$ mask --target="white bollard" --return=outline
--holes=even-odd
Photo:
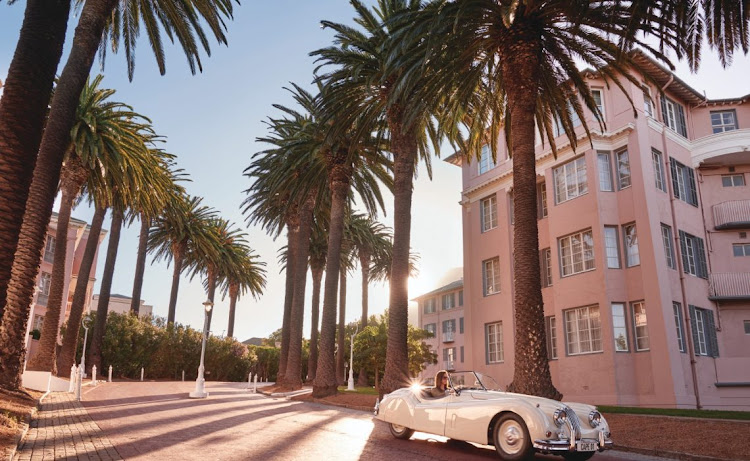
[[[182,370],[182,380],[184,383],[185,379],[185,372],[186,371]]]
[[[141,370],[140,381],[143,382],[144,378],[144,369],[143,366]]]
[[[253,393],[257,393],[257,385],[258,377],[256,374],[254,382]]]
[[[248,380],[246,389],[249,390],[251,386],[252,380],[252,372],[250,372],[248,376]]]
[[[97,369],[96,365],[93,365],[92,368],[92,383],[95,387],[97,384]]]
[[[80,402],[82,393],[83,368],[82,366],[78,368],[78,370],[76,376],[77,377],[75,391],[76,389],[76,399]]]
[[[75,390],[76,384],[77,368],[75,364],[71,367],[70,381],[69,390],[68,392],[74,392]]]
[[[112,375],[113,369],[112,365],[109,366],[108,375],[108,382],[112,383]]]

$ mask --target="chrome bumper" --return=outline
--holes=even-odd
[[[576,451],[576,446],[575,442],[571,444],[569,439],[560,439],[556,440],[534,440],[533,447],[538,450],[551,452]],[[600,437],[600,440],[592,439],[581,439],[581,441],[588,442],[595,442],[599,446],[598,451],[602,451],[613,447],[613,441]]]

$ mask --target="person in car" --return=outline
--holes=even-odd
[[[449,381],[448,372],[444,370],[441,370],[436,373],[434,387],[429,389],[429,393],[430,397],[435,398],[440,398],[445,397],[448,393],[448,387]]]

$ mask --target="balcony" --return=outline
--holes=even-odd
[[[443,361],[443,369],[448,371],[452,371],[455,370],[454,363],[452,360],[447,360]]]
[[[714,300],[746,300],[750,299],[750,273],[714,273],[709,275],[709,299]]]
[[[447,332],[443,332],[442,338],[442,342],[445,343],[454,342],[455,340],[454,335],[455,337],[455,332],[453,331],[445,331]]]
[[[715,229],[720,230],[746,228],[750,227],[750,200],[739,200],[735,201],[729,201],[720,203],[712,207],[714,220]]]

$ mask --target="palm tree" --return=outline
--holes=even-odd
[[[266,284],[265,267],[265,263],[258,260],[258,256],[254,254],[252,250],[248,249],[239,254],[238,264],[231,265],[225,273],[221,274],[220,289],[223,299],[228,293],[230,300],[229,317],[227,331],[227,337],[233,337],[234,335],[236,304],[240,297],[249,291],[256,299],[262,294]]]
[[[36,158],[41,138],[56,69],[61,56],[71,0],[33,0],[26,3],[25,16],[15,54],[9,68],[0,105],[0,150],[0,198],[0,231],[2,235],[0,241],[0,320],[2,318],[6,302],[6,291],[10,279],[12,264],[25,209],[25,201],[31,181]]]
[[[172,202],[168,204],[162,215],[156,218],[150,232],[148,246],[153,253],[155,261],[165,260],[168,264],[174,263],[167,322],[172,324],[175,320],[177,296],[179,288],[180,276],[183,270],[183,265],[189,245],[208,246],[213,239],[205,223],[216,217],[216,212],[212,208],[201,205],[202,198],[184,195],[174,197]]]
[[[46,371],[56,374],[56,349],[60,316],[62,312],[64,287],[66,262],[68,227],[73,205],[89,175],[101,175],[103,170],[112,174],[122,167],[125,158],[141,156],[146,147],[144,134],[151,132],[148,120],[133,111],[130,106],[109,100],[115,90],[99,89],[103,76],[99,75],[87,83],[81,95],[79,106],[76,112],[76,122],[71,132],[71,138],[61,176],[60,189],[62,194],[55,238],[60,243],[55,248],[49,296],[42,331],[39,352],[27,365],[28,369]]]
[[[199,34],[201,46],[208,52],[208,44],[203,31],[203,24],[207,24],[220,43],[226,43],[224,17],[232,17],[232,0],[160,0],[143,9],[140,2],[119,2],[115,0],[87,0],[82,9],[68,60],[61,74],[51,103],[48,121],[42,138],[31,184],[28,190],[14,190],[0,199],[15,203],[26,202],[26,209],[22,223],[8,287],[6,305],[0,330],[3,345],[0,372],[0,386],[14,389],[19,387],[24,358],[23,337],[33,295],[35,279],[55,198],[63,160],[74,120],[76,107],[107,24],[118,6],[127,20],[109,24],[122,25],[125,31],[111,34],[118,42],[120,36],[127,37],[125,44],[127,55],[132,57],[136,37],[140,28],[139,16],[143,18],[158,60],[162,53],[157,23],[171,36],[176,35],[193,66],[198,46],[193,34]],[[15,242],[15,228],[0,234],[0,241]],[[32,50],[25,48],[19,52],[30,59]]]

